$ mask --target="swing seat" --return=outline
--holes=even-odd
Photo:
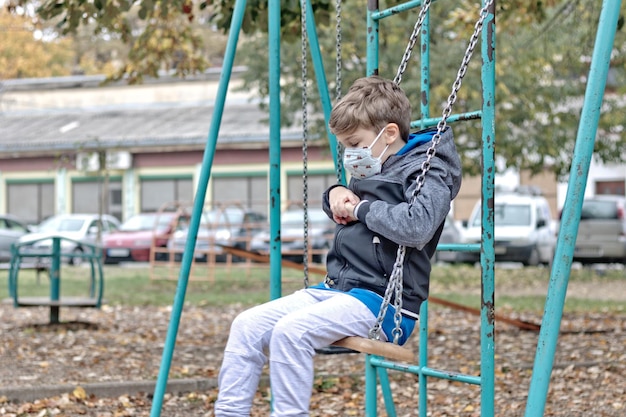
[[[331,346],[336,346],[358,352],[380,356],[394,361],[409,362],[415,362],[417,356],[410,349],[388,342],[361,337],[351,336],[337,341]]]

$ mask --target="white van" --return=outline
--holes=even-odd
[[[520,262],[526,265],[535,266],[539,264],[551,264],[554,255],[556,244],[555,226],[548,202],[537,190],[530,188],[507,192],[497,191],[494,200],[494,229],[495,239],[494,248],[496,261]],[[481,237],[481,204],[479,200],[474,208],[463,233],[465,243],[480,243]],[[479,253],[464,254],[464,261],[478,261]]]

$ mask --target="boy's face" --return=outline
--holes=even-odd
[[[337,134],[335,138],[346,148],[368,148],[374,143],[371,149],[372,155],[378,158],[383,152],[386,147],[389,146],[388,150],[384,154],[381,159],[382,163],[391,155],[395,154],[403,145],[402,140],[399,140],[399,131],[398,126],[394,123],[390,123],[380,132],[375,132],[364,128],[360,128],[355,131],[348,134]],[[379,133],[380,137],[376,140]]]

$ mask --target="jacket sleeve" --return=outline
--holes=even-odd
[[[323,210],[327,215],[330,219],[333,219],[333,215],[331,209],[330,210],[329,194],[331,190],[337,187],[344,186],[344,185],[340,183],[330,186],[322,195],[322,208]]]
[[[451,202],[460,189],[461,177],[460,161],[456,152],[450,157],[435,157],[431,162],[431,167],[428,171],[422,187],[414,202],[411,202],[413,193],[416,187],[415,175],[411,177],[405,187],[405,193],[406,201],[395,204],[381,200],[373,201],[369,205],[367,213],[359,211],[359,220],[364,221],[368,228],[398,244],[421,249],[430,242],[449,211]]]

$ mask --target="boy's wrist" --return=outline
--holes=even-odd
[[[324,192],[322,196],[322,206],[325,212],[332,218],[332,215],[330,211],[330,194],[333,189],[340,187],[344,187],[344,185],[339,183],[340,184],[335,184],[327,188]]]
[[[353,211],[353,216],[363,223],[365,222],[365,218],[366,216],[369,211],[371,202],[368,200],[361,200],[355,207]]]

